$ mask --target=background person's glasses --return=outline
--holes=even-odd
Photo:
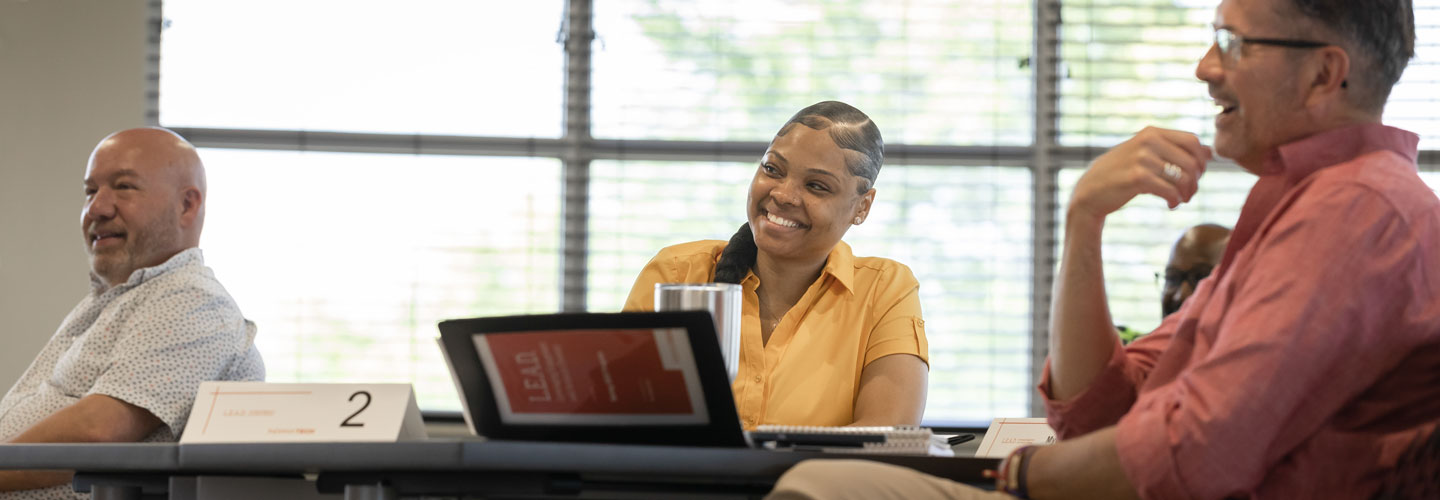
[[[1217,28],[1214,32],[1214,43],[1219,49],[1221,53],[1233,60],[1239,60],[1242,46],[1246,43],[1305,49],[1325,47],[1332,44],[1321,42],[1303,40],[1266,38],[1257,38],[1247,37],[1236,33],[1227,28]]]
[[[1198,265],[1188,270],[1183,270],[1172,268],[1167,268],[1163,274],[1159,272],[1155,273],[1156,284],[1161,285],[1163,280],[1163,286],[1162,290],[1172,290],[1179,287],[1184,283],[1189,283],[1192,290],[1198,285],[1198,282],[1209,276],[1213,270],[1213,266],[1202,265]]]

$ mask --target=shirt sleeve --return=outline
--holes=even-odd
[[[1187,311],[1183,309],[1166,318],[1154,331],[1137,339],[1127,346],[1122,346],[1117,337],[1112,354],[1104,369],[1081,393],[1067,400],[1051,399],[1051,371],[1049,359],[1045,361],[1038,390],[1046,409],[1047,421],[1061,440],[1079,436],[1116,424],[1134,404],[1140,387],[1161,353],[1168,345],[1170,340]],[[1197,293],[1214,283],[1208,279],[1201,283]]]
[[[667,247],[656,254],[639,273],[623,307],[625,312],[654,310],[654,286],[658,283],[674,283],[678,282],[697,283],[712,281],[714,273],[714,263],[722,249],[723,245],[713,245],[708,242],[698,242]]]
[[[1142,498],[1219,498],[1245,494],[1263,479],[1266,472],[1329,421],[1345,404],[1375,382],[1404,356],[1411,346],[1396,338],[1409,298],[1424,291],[1423,255],[1408,227],[1386,200],[1351,186],[1349,193],[1337,187],[1314,188],[1267,229],[1265,239],[1258,239],[1245,281],[1231,284],[1233,296],[1210,349],[1174,381],[1145,393],[1118,425],[1116,444],[1123,469]]]
[[[630,291],[623,307],[623,312],[654,311],[654,284],[672,281],[670,277],[674,266],[669,264],[672,259],[665,257],[663,253],[654,257],[642,269]]]
[[[254,351],[249,328],[235,303],[227,295],[218,294],[199,286],[185,286],[157,291],[157,295],[142,301],[122,325],[125,331],[115,345],[108,369],[98,377],[87,394],[103,394],[146,409],[171,429],[176,436],[181,433],[201,382],[222,379],[239,357]]]
[[[871,305],[877,313],[876,327],[870,333],[864,360],[866,366],[875,360],[893,354],[913,354],[928,364],[928,349],[918,292],[919,285],[910,269],[902,264],[895,263],[895,272],[888,278],[884,276]]]

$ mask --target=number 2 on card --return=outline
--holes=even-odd
[[[353,413],[339,425],[341,427],[364,427],[364,422],[353,422],[351,421],[367,408],[371,402],[371,394],[367,391],[362,390],[352,394],[348,400],[353,401],[359,396],[363,395],[365,400],[362,406]]]

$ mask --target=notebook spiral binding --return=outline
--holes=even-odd
[[[917,426],[895,426],[845,427],[762,425],[751,433],[752,439],[766,443],[766,447],[777,449],[789,449],[856,454],[906,455],[944,455],[950,448],[936,441],[931,429]]]

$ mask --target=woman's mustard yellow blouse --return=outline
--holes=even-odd
[[[893,354],[913,354],[928,363],[928,350],[918,293],[918,283],[908,267],[890,259],[853,256],[849,246],[842,241],[832,250],[820,275],[774,329],[768,344],[762,343],[757,292],[759,278],[751,271],[743,281],[741,349],[738,373],[732,387],[742,426],[750,430],[761,424],[838,426],[851,423],[862,370],[872,361]],[[700,283],[713,281],[714,268],[727,242],[707,240],[676,245],[663,249],[643,268],[625,303],[625,311],[652,311],[655,283]]]

